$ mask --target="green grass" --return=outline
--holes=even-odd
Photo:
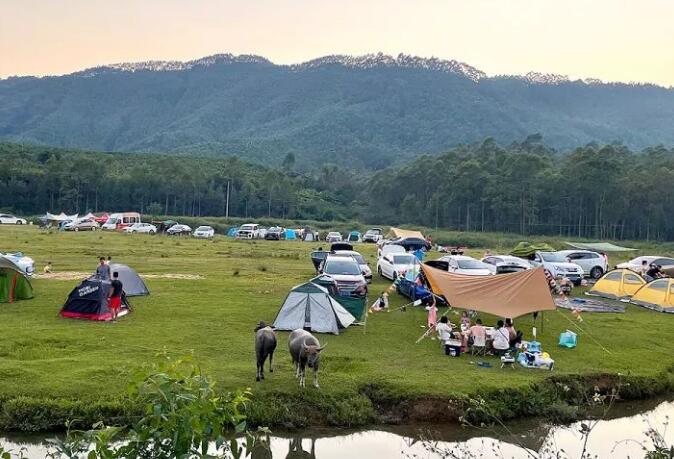
[[[39,271],[49,259],[56,271],[94,271],[98,256],[111,255],[116,262],[126,263],[141,273],[175,273],[204,275],[203,280],[147,279],[151,296],[132,299],[133,312],[115,324],[62,319],[57,313],[77,281],[33,280],[35,299],[0,306],[0,402],[22,396],[40,399],[69,399],[85,404],[117,399],[124,395],[131,375],[154,361],[163,348],[176,357],[192,353],[201,366],[224,390],[252,387],[261,422],[289,416],[264,407],[265,400],[298,400],[330,406],[332,423],[345,424],[360,422],[349,418],[352,409],[364,400],[359,397],[369,388],[382,386],[399,398],[439,397],[449,399],[507,389],[525,388],[550,376],[549,372],[529,370],[501,370],[492,357],[493,368],[478,368],[469,355],[456,359],[442,356],[438,342],[427,339],[415,345],[426,319],[425,311],[419,309],[370,315],[366,327],[351,327],[338,336],[320,335],[321,343],[330,343],[323,356],[320,394],[313,388],[302,391],[297,387],[286,346],[287,333],[280,332],[275,372],[262,383],[255,383],[253,328],[259,320],[272,321],[289,288],[314,276],[309,253],[318,244],[296,242],[234,241],[220,236],[211,241],[113,233],[45,233],[34,227],[0,227],[0,251],[22,250],[34,258]],[[625,374],[653,378],[670,373],[674,363],[674,317],[629,305],[626,314],[584,314],[581,326],[612,352],[607,354],[587,336],[580,335],[578,349],[562,350],[556,344],[559,334],[571,326],[572,315],[566,311],[545,313],[538,339],[556,361],[554,375]],[[516,319],[516,325],[529,339],[533,321],[529,316]],[[372,266],[376,266],[374,245],[358,246]],[[376,277],[371,289],[371,299],[391,284]],[[406,301],[393,293],[392,309]],[[481,256],[484,248],[469,250],[471,254]],[[488,324],[496,320],[492,317],[483,317]]]

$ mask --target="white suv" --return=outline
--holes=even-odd
[[[529,260],[530,264],[535,267],[542,267],[550,273],[555,278],[559,276],[565,277],[572,281],[576,286],[580,285],[584,275],[583,268],[576,264],[568,261],[567,257],[559,252],[550,252],[536,251],[533,259]]]
[[[241,239],[256,239],[260,238],[260,225],[252,223],[250,224],[245,224],[240,227],[239,228],[236,234],[236,238]]]
[[[608,269],[608,264],[606,260],[603,256],[596,252],[585,250],[565,250],[558,252],[566,257],[569,261],[578,265],[583,269],[585,276],[588,276],[594,279],[599,279]]]
[[[361,268],[356,260],[350,256],[328,255],[321,265],[319,271],[324,274],[332,278],[336,283],[341,294],[356,294],[359,292],[367,293],[367,283],[365,278],[362,273]]]

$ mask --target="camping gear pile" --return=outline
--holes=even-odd
[[[9,258],[0,255],[0,303],[12,303],[18,300],[23,300],[33,298],[33,291],[32,286],[28,278],[22,270]]]
[[[522,349],[517,356],[517,360],[520,364],[522,366],[529,369],[540,369],[553,371],[554,361],[547,352],[543,352],[540,342],[536,341],[532,341],[530,342],[523,342]]]

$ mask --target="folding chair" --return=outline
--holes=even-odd
[[[473,344],[471,347],[471,355],[486,356],[486,336],[474,336],[473,339]]]

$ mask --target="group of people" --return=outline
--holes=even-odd
[[[116,322],[122,303],[123,285],[119,278],[119,273],[115,271],[111,273],[110,263],[112,258],[108,255],[107,261],[105,257],[99,257],[99,264],[96,269],[95,274],[96,278],[105,281],[110,281],[111,285],[108,295],[108,307],[110,308],[112,316],[112,321]]]
[[[522,339],[522,333],[516,330],[512,319],[499,320],[489,337],[487,330],[478,316],[473,324],[468,311],[463,311],[459,328],[450,322],[445,314],[436,323],[437,308],[434,301],[429,307],[429,330],[434,330],[443,346],[446,355],[450,355],[451,347],[451,341],[461,341],[461,348],[465,351],[471,347],[487,348],[488,338],[491,338],[491,346],[489,350],[492,354],[501,356],[517,346]]]
[[[647,260],[643,260],[642,265],[640,271],[641,276],[648,282],[652,281],[659,278],[665,277],[665,276],[661,269],[662,267],[654,263],[649,264]]]

